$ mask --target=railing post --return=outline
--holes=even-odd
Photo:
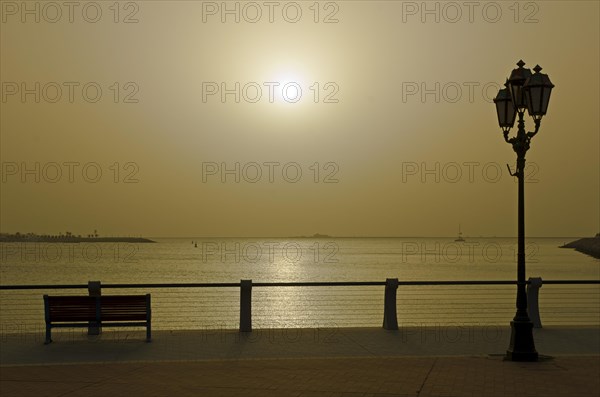
[[[527,293],[528,311],[529,317],[533,324],[534,328],[542,328],[539,309],[539,290],[542,286],[542,277],[530,277],[528,280],[529,282],[527,286]]]
[[[398,278],[387,278],[385,287],[384,308],[384,313],[383,328],[387,330],[398,330],[397,314],[396,305],[397,298]]]
[[[240,332],[252,332],[251,307],[251,300],[252,284],[252,280],[241,280],[240,285]]]
[[[97,297],[101,296],[101,281],[88,281],[88,288],[89,296],[93,297]],[[101,332],[101,328],[100,324],[94,321],[90,321],[88,325],[88,335],[99,335]]]

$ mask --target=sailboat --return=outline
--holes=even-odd
[[[455,242],[463,242],[467,241],[462,237],[462,234],[460,224],[459,225],[458,237],[455,240]]]

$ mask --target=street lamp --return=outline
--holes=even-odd
[[[534,75],[529,69],[523,68],[524,63],[521,59],[517,64],[518,68],[513,70],[505,85],[506,88],[499,90],[498,94],[494,100],[496,107],[499,125],[502,129],[505,141],[512,146],[517,155],[517,167],[514,173],[509,169],[509,173],[518,178],[518,248],[516,314],[511,323],[511,340],[506,354],[506,358],[513,361],[537,361],[538,357],[534,342],[532,329],[533,325],[528,315],[525,274],[524,207],[524,181],[525,155],[530,146],[530,140],[538,133],[542,118],[547,112],[551,92],[554,87],[547,75],[539,72],[543,69],[538,64],[534,69]],[[534,132],[526,132],[524,118],[525,108],[534,121],[535,128]],[[518,114],[518,130],[515,137],[509,138],[508,134],[515,121],[516,114]]]

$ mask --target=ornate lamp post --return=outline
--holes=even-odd
[[[538,357],[534,342],[532,330],[533,326],[527,311],[527,302],[525,272],[524,191],[524,181],[525,155],[530,146],[530,142],[539,130],[542,117],[546,114],[553,85],[547,75],[539,72],[543,69],[538,65],[534,68],[535,74],[523,67],[525,64],[522,60],[517,63],[518,68],[513,70],[503,89],[501,89],[494,100],[496,107],[499,125],[502,129],[505,141],[512,146],[517,155],[517,168],[514,173],[509,169],[510,175],[518,177],[518,250],[516,313],[511,325],[511,338],[509,347],[506,354],[507,359],[514,361],[536,361]],[[525,108],[534,121],[535,127],[534,132],[526,132],[524,118]],[[517,135],[509,139],[508,134],[514,124],[517,113],[519,117]]]

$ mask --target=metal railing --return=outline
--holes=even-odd
[[[124,289],[144,292],[155,289],[160,296],[158,307],[153,307],[153,319],[163,319],[166,330],[177,323],[181,329],[197,328],[199,323],[218,323],[227,328],[237,328],[244,333],[271,323],[275,317],[279,319],[281,327],[311,325],[311,319],[322,325],[339,325],[341,320],[352,318],[351,326],[382,326],[390,330],[398,329],[398,319],[404,324],[433,321],[469,321],[476,315],[484,321],[508,321],[514,313],[515,281],[478,281],[474,280],[450,281],[402,281],[394,278],[383,281],[333,282],[254,282],[246,279],[236,283],[154,283],[132,284],[102,284],[96,281],[85,284],[43,285],[0,285],[0,320],[14,321],[18,318],[33,323],[43,321],[41,300],[33,291],[61,293],[87,289],[89,294],[101,293],[100,289]],[[527,281],[528,309],[534,326],[542,327],[541,317],[551,318],[550,323],[580,323],[600,318],[600,280],[546,280],[531,278]],[[553,286],[553,290],[547,294],[540,292],[543,285]],[[312,292],[318,287],[330,287],[319,294]],[[496,295],[490,295],[490,286],[497,286]],[[380,287],[384,287],[382,300]],[[181,291],[194,291],[193,295]],[[6,296],[11,292],[17,295]],[[200,311],[203,317],[198,319]]]

